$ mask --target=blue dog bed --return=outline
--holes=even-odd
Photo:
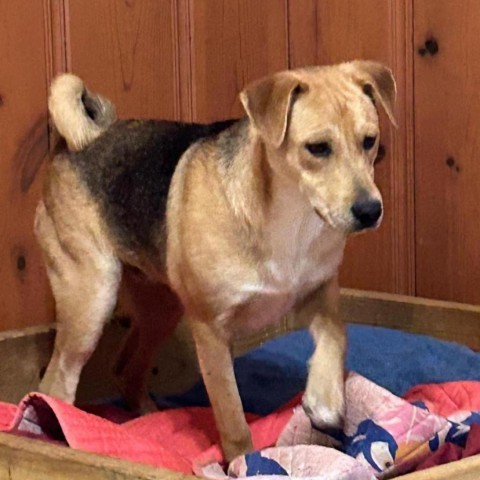
[[[413,386],[425,383],[436,383],[460,380],[480,380],[480,353],[476,353],[466,347],[454,343],[437,340],[427,336],[410,334],[385,328],[354,325],[348,325],[348,345],[347,368],[357,372],[397,395],[401,396]],[[270,341],[241,357],[235,360],[235,372],[245,411],[262,415],[266,415],[288,401],[305,387],[307,372],[307,362],[313,351],[313,343],[308,331],[301,330]],[[180,396],[159,399],[159,405],[166,406],[208,405],[208,400],[203,383],[199,383],[188,392]]]

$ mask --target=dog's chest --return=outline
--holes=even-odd
[[[261,274],[266,289],[294,293],[324,282],[334,274],[342,258],[344,246],[344,237],[339,233],[333,230],[317,218],[315,214],[302,216],[295,216],[295,212],[291,215],[287,215],[276,223],[272,224],[267,232],[267,252]]]
[[[313,215],[298,218],[293,211],[290,219],[288,214],[270,225],[266,233],[266,242],[265,255],[259,266],[257,283],[246,286],[249,291],[249,297],[244,306],[241,322],[246,329],[260,329],[279,321],[281,317],[290,311],[300,299],[317,288],[335,274],[342,259],[345,242],[344,236],[328,227]]]

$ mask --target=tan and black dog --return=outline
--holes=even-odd
[[[392,121],[396,87],[390,70],[375,62],[358,61],[334,66],[314,67],[278,73],[247,86],[240,96],[247,115],[244,119],[204,125],[157,121],[116,120],[113,106],[100,96],[89,92],[79,78],[69,74],[58,77],[51,87],[49,106],[54,124],[71,149],[56,156],[49,166],[42,200],[37,209],[35,228],[44,256],[55,299],[58,328],[54,352],[40,390],[73,403],[80,374],[114,308],[122,274],[133,265],[158,286],[157,303],[165,306],[136,331],[136,338],[127,349],[132,357],[124,368],[125,393],[132,404],[144,405],[146,393],[143,383],[163,328],[184,315],[192,328],[201,370],[214,412],[227,460],[252,448],[232,367],[231,341],[234,336],[264,328],[291,311],[310,328],[316,342],[304,398],[304,408],[316,425],[340,425],[343,413],[345,331],[337,313],[339,296],[337,274],[348,234],[377,226],[382,216],[381,196],[373,180],[373,165],[379,143],[379,123],[375,103],[382,105]]]

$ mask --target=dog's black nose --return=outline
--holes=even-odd
[[[368,228],[373,226],[376,224],[382,213],[382,204],[378,199],[373,200],[360,200],[355,202],[351,208],[353,215],[358,222],[360,229]]]

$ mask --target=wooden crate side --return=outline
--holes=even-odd
[[[163,469],[75,450],[68,448],[6,434],[0,432],[0,479],[17,480],[63,480],[67,478],[71,480],[140,480],[187,480],[195,477],[182,474]]]
[[[131,462],[80,451],[6,434],[0,432],[0,479],[17,480],[63,480],[67,474],[69,480],[83,480],[87,478],[91,480],[191,480],[195,477]],[[480,454],[459,461],[398,477],[401,480],[449,480],[453,478],[457,480],[477,480],[480,472]]]
[[[0,333],[0,401],[17,403],[26,393],[37,390],[41,373],[48,362],[52,351],[55,328],[53,324],[48,326],[30,327],[25,329]]]
[[[412,333],[429,335],[442,339],[458,342],[480,351],[480,307],[449,302],[421,299],[396,295],[343,289],[342,294],[342,308],[344,317],[347,322],[393,328]],[[27,393],[36,389],[42,372],[47,364],[53,347],[54,325],[0,334],[0,400],[16,403]],[[186,324],[181,324],[159,353],[149,379],[151,390],[161,395],[181,393],[193,385],[199,378],[194,345]],[[107,398],[118,394],[112,371],[113,364],[127,329],[124,322],[115,319],[107,327],[100,344],[82,375],[77,399],[81,403],[100,398]],[[294,316],[287,316],[276,326],[247,337],[236,339],[233,352],[238,356],[270,339],[298,328]]]
[[[53,324],[41,327],[33,327],[21,330],[0,333],[0,401],[18,403],[26,394],[37,390],[41,378],[49,361],[53,348],[55,327]],[[161,395],[169,395],[183,392],[193,385],[199,378],[194,346],[185,325],[182,325],[163,347],[150,376],[150,389]],[[107,327],[98,347],[82,373],[76,400],[81,404],[103,398],[107,399],[119,395],[113,371],[113,365],[116,359],[116,354],[120,349],[126,330],[115,318]]]
[[[363,292],[356,290],[343,290],[342,303],[344,320],[348,322],[391,328],[417,334],[429,335],[439,339],[457,342],[476,350],[480,350],[480,307],[459,303],[372,292]]]
[[[480,329],[480,307],[385,294],[360,292],[355,290],[342,290],[342,304],[346,318],[353,322],[395,328],[415,333],[431,334],[438,337],[458,341],[477,348]],[[71,480],[87,478],[112,480],[155,479],[179,480],[190,477],[164,470],[42,443],[0,433],[0,479],[18,480],[23,479],[48,480],[64,479],[66,472]],[[47,361],[51,350],[54,333],[53,325],[5,333],[0,336],[0,378],[8,380],[0,385],[0,398],[5,401],[7,395],[22,397],[38,379],[38,370]],[[193,345],[186,329],[182,326],[166,348],[159,356],[158,365],[169,365],[171,379],[173,370],[180,368],[179,373],[172,376],[192,382],[196,377]],[[114,346],[121,341],[125,328],[118,322],[112,322],[83,379],[85,391],[97,395],[96,383],[108,384],[105,376],[110,375],[108,367]],[[471,480],[479,477],[480,467],[480,455],[453,463],[400,477],[406,480],[444,480],[452,478]],[[238,339],[235,349],[238,355],[273,337],[296,328],[294,317],[286,317],[277,327],[247,338]],[[153,377],[158,387],[165,386],[162,377],[165,373],[160,373]],[[19,364],[33,364],[32,369],[18,369]]]

